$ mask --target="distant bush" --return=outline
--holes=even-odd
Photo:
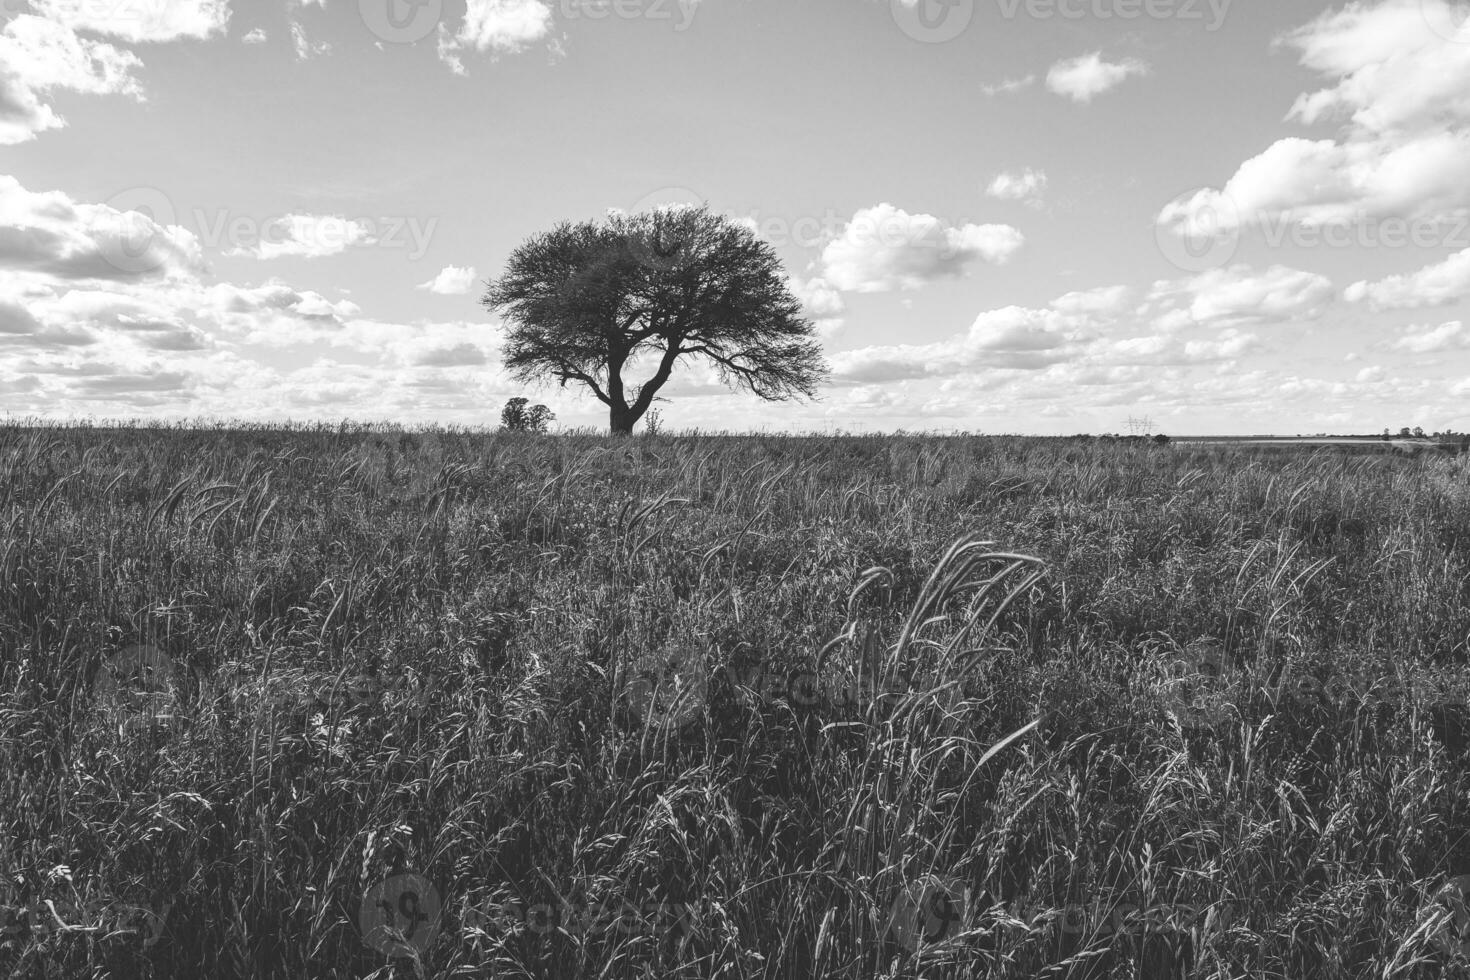
[[[539,403],[527,409],[528,399],[523,397],[514,397],[507,402],[501,413],[501,422],[504,429],[513,431],[546,432],[555,415],[547,406]]]

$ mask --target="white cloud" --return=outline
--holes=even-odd
[[[1052,92],[1081,104],[1088,104],[1097,96],[1108,92],[1132,76],[1143,76],[1149,74],[1150,68],[1143,62],[1132,58],[1115,63],[1104,61],[1100,51],[1055,63],[1048,72],[1045,84]]]
[[[999,83],[982,85],[982,90],[985,95],[992,97],[1003,94],[1008,95],[1027,89],[1035,83],[1036,77],[1033,73],[1023,77],[1012,79],[1006,79]]]
[[[1100,287],[1089,290],[1070,292],[1052,301],[1051,307],[1061,312],[1076,315],[1092,315],[1115,316],[1123,311],[1133,292],[1126,286],[1118,285],[1109,287]]]
[[[412,356],[412,363],[421,366],[444,367],[454,367],[477,366],[487,364],[488,358],[483,348],[473,343],[465,341],[458,343],[427,347]]]
[[[473,266],[465,268],[449,266],[443,269],[432,279],[417,286],[416,288],[442,295],[462,295],[470,293],[474,287],[478,274]]]
[[[264,29],[257,27],[250,31],[241,38],[242,43],[247,44],[259,44],[268,41],[268,34]]]
[[[11,272],[34,272],[62,279],[132,281],[142,279],[191,277],[204,267],[199,242],[192,233],[178,226],[162,225],[138,211],[119,211],[109,206],[75,203],[62,192],[28,192],[15,178],[0,175],[0,266]]]
[[[307,37],[303,25],[299,22],[294,21],[290,23],[290,28],[295,54],[298,60],[307,60],[312,57],[328,53],[332,50],[331,44],[327,42],[313,42]]]
[[[993,224],[952,226],[929,214],[912,214],[885,203],[856,212],[838,237],[826,245],[821,257],[824,279],[841,291],[872,292],[918,288],[936,279],[962,277],[977,262],[1003,264],[1022,246],[1025,237],[1012,226]]]
[[[62,24],[36,16],[20,15],[7,22],[0,34],[0,146],[30,141],[39,132],[64,126],[65,122],[40,96],[54,89],[93,94],[122,94],[141,99],[141,90],[131,73],[142,64],[135,55],[105,43],[82,39]]]
[[[831,354],[834,380],[847,383],[882,383],[930,377],[951,377],[985,370],[1038,371],[1081,355],[1104,321],[1087,314],[1075,314],[1056,309],[1036,309],[1012,306],[980,313],[965,334],[931,344],[874,346]]]
[[[480,322],[387,323],[363,319],[355,302],[295,288],[274,278],[258,285],[208,281],[197,241],[188,231],[106,205],[78,203],[61,192],[31,193],[11,177],[0,177],[0,356],[0,409],[60,417],[104,413],[182,417],[279,418],[283,415],[413,419],[479,418],[486,403],[513,393],[497,362],[504,327]],[[299,356],[273,360],[303,367],[272,368],[264,354],[288,349]],[[328,352],[307,363],[310,351]]]
[[[1426,325],[1412,325],[1404,329],[1399,337],[1388,346],[1393,350],[1419,354],[1445,351],[1470,347],[1470,331],[1465,330],[1462,322],[1457,320],[1444,323],[1437,326]]]
[[[466,50],[489,51],[497,55],[516,54],[550,37],[553,22],[551,6],[543,0],[468,0],[465,17],[458,31],[453,33],[440,25],[438,48],[440,57],[457,73],[465,72],[459,55]]]
[[[1333,286],[1328,277],[1277,265],[1258,273],[1246,264],[1208,271],[1190,279],[1157,283],[1141,312],[1158,314],[1155,324],[1165,329],[1175,329],[1192,324],[1219,325],[1309,319],[1319,316],[1333,297]]]
[[[265,260],[283,257],[318,258],[340,254],[352,246],[373,244],[375,240],[370,227],[365,223],[333,215],[289,214],[269,222],[262,230],[260,241],[253,246],[236,248],[225,253],[232,256],[247,256]]]
[[[1366,301],[1375,310],[1394,310],[1413,309],[1451,304],[1470,295],[1470,248],[1450,256],[1441,263],[1429,266],[1409,275],[1394,275],[1372,283],[1364,281],[1355,282],[1345,290],[1344,297],[1351,302]]]
[[[1023,202],[1032,207],[1040,207],[1042,195],[1047,185],[1048,179],[1044,171],[1027,168],[1019,173],[1002,172],[993,179],[986,190],[986,195],[999,199]]]
[[[131,42],[164,42],[188,38],[203,39],[225,32],[231,15],[228,0],[82,0],[29,0],[36,12],[70,28],[109,35]]]
[[[1344,124],[1343,136],[1333,139],[1283,138],[1242,164],[1221,189],[1206,189],[1163,210],[1160,222],[1182,228],[1207,228],[1213,221],[1234,228],[1272,218],[1305,225],[1348,224],[1391,217],[1443,219],[1470,205],[1470,183],[1463,178],[1470,169],[1470,44],[1458,43],[1432,25],[1453,19],[1453,7],[1444,0],[1387,0],[1376,4],[1354,3],[1326,13],[1282,39],[1299,52],[1302,64],[1326,78],[1330,86],[1298,96],[1287,117],[1306,125],[1335,120]]]
[[[804,279],[792,276],[789,283],[790,290],[802,303],[806,315],[814,321],[815,330],[820,337],[828,338],[836,334],[842,326],[846,306],[841,293],[823,278]]]

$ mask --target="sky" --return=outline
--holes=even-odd
[[[1224,0],[0,0],[0,411],[11,417],[337,421],[342,419],[493,426],[506,399],[521,394],[552,407],[560,426],[605,426],[607,410],[585,389],[517,385],[500,367],[506,328],[479,300],[520,242],[559,223],[671,204],[702,203],[748,226],[777,249],[833,368],[817,399],[773,404],[724,388],[708,365],[687,361],[659,403],[666,428],[757,431],[959,431],[1052,434],[1125,431],[1131,417],[1174,435],[1470,430],[1470,6],[1445,0],[1381,0],[1343,4]]]

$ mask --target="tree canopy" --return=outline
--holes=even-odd
[[[507,367],[521,383],[582,384],[608,407],[611,431],[626,434],[647,411],[682,357],[702,358],[713,364],[724,384],[774,402],[815,394],[828,369],[799,300],[792,294],[776,251],[744,226],[705,207],[665,207],[636,214],[613,212],[601,222],[564,223],[523,243],[511,255],[504,276],[491,283],[482,303],[510,326],[503,355]],[[644,380],[630,384],[627,371],[649,361]]]

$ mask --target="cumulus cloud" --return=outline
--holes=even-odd
[[[1333,283],[1327,277],[1278,265],[1259,272],[1245,264],[1207,271],[1189,279],[1156,284],[1142,312],[1157,314],[1156,324],[1166,329],[1174,329],[1191,324],[1220,325],[1309,319],[1319,317],[1334,295]]]
[[[105,34],[131,42],[162,42],[183,39],[205,39],[225,32],[231,15],[228,0],[148,0],[144,2],[79,2],[75,0],[29,0],[37,13],[69,28]]]
[[[256,27],[241,37],[241,42],[247,45],[265,43],[268,39],[268,33],[262,28]]]
[[[1099,51],[1093,53],[1057,62],[1049,70],[1046,81],[1049,91],[1080,104],[1090,103],[1094,98],[1115,88],[1130,77],[1147,75],[1150,71],[1148,65],[1136,59],[1125,59],[1119,62],[1106,62]]]
[[[1006,79],[998,83],[982,85],[982,90],[986,96],[1007,95],[1017,93],[1030,87],[1035,83],[1036,77],[1033,73],[1019,78]]]
[[[440,25],[438,48],[440,57],[457,73],[464,74],[461,54],[466,51],[490,52],[496,55],[516,54],[549,37],[553,26],[552,7],[543,0],[468,0],[465,16],[458,30],[453,32]]]
[[[1457,320],[1437,325],[1412,325],[1404,329],[1399,337],[1389,344],[1391,350],[1418,354],[1439,352],[1462,349],[1470,347],[1470,331],[1465,330],[1463,323]]]
[[[469,342],[462,342],[454,344],[429,347],[412,355],[412,363],[421,366],[446,367],[459,367],[485,365],[488,360],[485,351],[481,347]]]
[[[1109,286],[1087,290],[1070,292],[1052,301],[1051,307],[1059,311],[1076,315],[1093,315],[1114,316],[1122,312],[1127,305],[1133,293],[1126,285]]]
[[[1141,305],[1135,305],[1132,289],[1119,285],[1069,292],[1040,308],[1011,306],[980,313],[965,333],[929,344],[878,345],[832,354],[833,377],[838,384],[874,384],[1001,373],[1034,375],[1059,384],[1118,385],[1138,381],[1133,369],[1163,370],[1214,364],[1222,369],[1242,357],[1265,349],[1265,341],[1245,326],[1317,316],[1333,294],[1331,283],[1322,277],[1278,266],[1259,272],[1243,265],[1188,279],[1156,283]]]
[[[464,268],[449,266],[443,269],[432,279],[417,286],[416,288],[442,295],[462,295],[470,293],[474,287],[478,274],[474,266]]]
[[[1038,371],[1080,355],[1110,318],[1102,313],[1103,305],[1076,300],[1087,294],[1074,293],[1045,308],[1007,307],[981,312],[963,335],[930,344],[878,345],[832,354],[833,379],[841,383],[881,383],[931,377],[950,377],[982,370]],[[1095,291],[1097,295],[1112,294],[1112,289]]]
[[[1470,248],[1450,256],[1442,262],[1429,266],[1409,275],[1396,275],[1374,282],[1361,281],[1353,283],[1345,290],[1344,297],[1351,302],[1367,302],[1375,311],[1413,309],[1452,304],[1470,295]]]
[[[284,257],[319,258],[340,254],[353,246],[373,244],[375,240],[370,225],[339,216],[298,213],[285,215],[270,222],[263,228],[258,242],[254,245],[230,250],[225,254],[233,256],[245,256],[266,260]]]
[[[1434,25],[1453,21],[1455,7],[1445,0],[1384,0],[1378,4],[1354,3],[1325,13],[1281,40],[1298,51],[1302,64],[1327,80],[1327,87],[1298,96],[1287,119],[1308,125],[1335,120],[1344,127],[1341,137],[1325,139],[1285,137],[1242,164],[1222,188],[1206,188],[1163,209],[1159,222],[1187,232],[1213,225],[1238,227],[1269,219],[1314,226],[1352,223],[1389,217],[1443,219],[1470,205],[1470,114],[1470,45],[1453,40],[1453,34]]]
[[[365,319],[355,302],[300,289],[274,278],[258,285],[211,281],[192,234],[139,213],[75,201],[60,192],[30,192],[12,178],[0,177],[0,354],[0,409],[57,416],[103,413],[278,418],[283,414],[351,414],[365,418],[478,418],[486,402],[505,397],[513,389],[496,363],[504,328],[479,322],[391,323]],[[287,359],[269,353],[292,350]]]
[[[1039,207],[1048,179],[1044,171],[1027,168],[1019,173],[1002,172],[993,179],[985,191],[988,196],[999,199],[1021,202],[1033,207]]]
[[[912,214],[885,203],[856,212],[840,234],[825,246],[821,258],[824,279],[839,291],[874,292],[917,289],[934,280],[965,276],[976,263],[1004,264],[1025,243],[1022,234],[1011,226],[999,224],[953,226],[929,214]]]
[[[30,192],[14,178],[0,175],[0,265],[9,270],[42,273],[68,280],[91,279],[130,281],[144,279],[191,277],[204,267],[199,242],[191,232],[178,226],[166,226],[137,211],[119,211],[109,206],[77,203],[61,192]]]
[[[806,316],[813,320],[817,334],[825,338],[834,335],[842,328],[846,305],[840,292],[824,279],[820,277],[808,279],[792,276],[788,284],[792,292],[802,303]]]
[[[131,73],[142,64],[135,55],[105,43],[80,38],[64,24],[31,15],[19,15],[10,20],[0,32],[0,145],[11,145],[31,140],[40,132],[65,126],[64,120],[41,98],[52,89],[92,94],[120,94],[142,99],[141,89]]]
[[[332,49],[330,42],[313,42],[307,35],[303,26],[300,22],[294,21],[289,25],[295,54],[298,60],[307,60],[315,56],[329,53]]]

